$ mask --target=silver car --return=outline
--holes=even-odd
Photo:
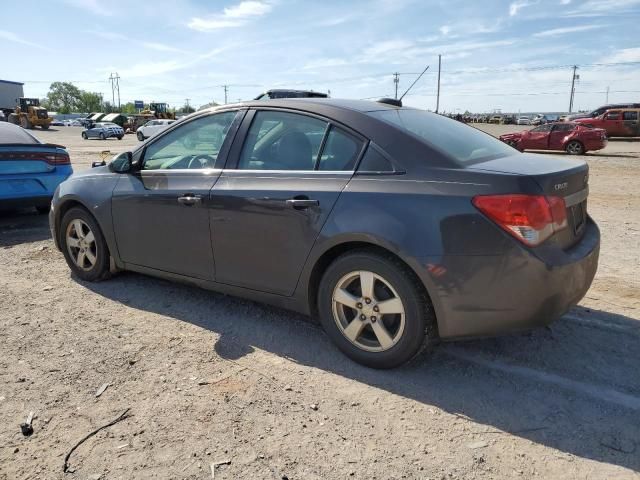
[[[115,137],[119,140],[123,139],[124,133],[123,128],[118,125],[114,123],[106,122],[98,123],[91,126],[82,132],[82,138],[86,140],[90,138],[98,138],[102,140],[106,140],[108,138]]]

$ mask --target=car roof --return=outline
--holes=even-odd
[[[0,144],[42,144],[42,142],[30,133],[19,126],[6,122],[0,122]]]
[[[270,99],[267,103],[263,101],[255,100],[213,107],[203,110],[204,111],[213,111],[236,107],[285,108],[304,110],[313,113],[320,110],[350,110],[364,113],[383,110],[387,110],[401,108],[379,102],[360,100],[337,99],[331,98],[286,98],[284,99]],[[401,107],[408,109],[411,107]]]

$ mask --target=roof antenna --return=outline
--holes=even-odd
[[[418,81],[424,74],[428,69],[429,67],[428,65],[424,70],[416,79],[410,86],[402,95],[399,99],[400,102],[403,98],[411,89]]]

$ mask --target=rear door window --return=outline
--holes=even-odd
[[[252,121],[241,155],[238,169],[259,170],[314,170],[322,142],[328,127],[328,122],[304,115],[286,112],[268,111],[258,111]]]
[[[318,170],[329,171],[353,171],[363,145],[362,141],[338,128],[332,126],[327,137],[319,162]]]
[[[623,112],[623,120],[631,121],[638,120],[638,111],[625,111],[627,112]]]

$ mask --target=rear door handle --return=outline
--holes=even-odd
[[[311,199],[299,199],[293,198],[295,199],[290,199],[286,200],[287,205],[295,209],[305,209],[310,207],[319,206],[319,201]]]
[[[190,194],[186,194],[177,198],[178,203],[179,203],[185,206],[189,206],[200,205],[202,200],[202,196]]]

